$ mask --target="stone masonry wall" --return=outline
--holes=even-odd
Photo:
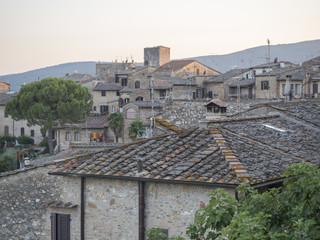
[[[59,182],[54,181],[54,177],[48,176],[47,172],[53,166],[48,166],[26,171],[13,175],[0,178],[0,239],[12,240],[23,239],[29,239],[36,240],[49,239],[45,230],[44,224],[46,221],[45,215],[46,209],[46,203],[51,200],[59,199],[60,192]]]
[[[207,204],[209,200],[208,194],[215,189],[212,187],[170,184],[148,183],[145,186],[145,192],[147,196],[145,200],[146,202],[146,209],[145,213],[146,219],[146,229],[159,227],[163,229],[168,229],[169,237],[176,236],[182,236],[186,238],[186,230],[189,225],[194,223],[194,219],[196,212],[200,207],[200,203],[203,202]],[[228,189],[224,189],[233,196],[234,196],[234,190]]]
[[[173,124],[182,128],[187,128],[198,127],[199,121],[199,120],[204,119],[205,119],[206,110],[204,107],[205,102],[190,102],[184,101],[186,102],[172,102],[174,103],[163,108],[163,119]]]
[[[81,179],[78,177],[56,176],[46,174],[55,165],[50,165],[46,167],[40,167],[0,178],[0,239],[11,240],[23,239],[38,240],[49,240],[51,228],[50,217],[51,213],[70,214],[71,240],[80,240],[80,195]],[[102,178],[85,178],[85,239],[106,240],[138,240],[138,185],[136,181],[114,180]],[[145,182],[145,225],[146,229],[157,227],[169,229],[169,236],[180,235],[185,236],[186,228],[193,223],[195,214],[201,202],[207,203],[209,199],[207,195],[214,189],[213,187]],[[46,206],[53,200],[79,205],[72,209]],[[226,189],[233,197],[234,190]]]

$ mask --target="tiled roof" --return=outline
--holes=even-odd
[[[241,87],[245,87],[254,85],[255,83],[255,79],[246,79],[244,80],[240,80],[229,85],[229,87],[238,87],[238,85]]]
[[[101,129],[105,128],[109,126],[109,124],[107,120],[108,115],[101,115],[99,116],[88,116],[86,120],[87,121],[81,122],[83,123],[71,124],[67,124],[67,126],[71,126],[80,128],[83,129],[87,129],[85,128],[92,129]],[[59,128],[63,128],[65,127],[59,126],[57,127]]]
[[[208,103],[207,102],[206,106],[210,104],[211,103],[213,103],[221,107],[227,107],[230,105],[228,103],[221,101],[223,100],[217,99],[213,99]]]
[[[0,93],[0,105],[5,105],[6,103],[7,102],[13,98],[14,96],[15,95],[4,93]]]
[[[286,73],[287,72],[298,70],[298,68],[296,67],[285,67],[283,68],[278,68],[271,70],[273,71],[258,74],[257,77],[262,76],[273,76]]]
[[[173,132],[178,132],[181,130],[178,127],[173,124],[161,119],[157,118],[155,118],[155,121],[157,125],[164,127],[169,130]]]
[[[135,102],[131,102],[129,103],[134,104],[142,108],[151,108],[152,106],[152,101],[133,101]],[[154,101],[154,107],[156,108],[160,108],[162,107],[162,103],[160,102]]]
[[[296,125],[280,118],[264,119],[215,124],[211,130],[198,129],[186,131],[178,131],[172,134],[163,135],[131,144],[67,160],[59,165],[51,174],[74,175],[82,175],[132,180],[157,181],[176,183],[207,184],[233,187],[244,182],[252,184],[263,184],[281,180],[283,171],[292,164],[307,161],[319,164],[319,136],[305,128],[297,129]],[[271,125],[286,129],[286,132],[280,132],[263,125],[267,122]],[[137,163],[140,159],[143,163],[143,173],[137,173]]]
[[[125,87],[121,90],[120,89],[120,93],[129,93],[133,92],[133,89],[127,86]]]
[[[87,122],[81,123],[77,125],[82,128],[95,129],[100,128],[104,128],[109,126],[109,122],[107,121],[107,117],[109,116],[103,115],[99,116],[91,116],[87,117]]]
[[[93,91],[118,91],[122,89],[123,89],[123,87],[116,83],[100,83],[102,82],[98,83],[97,84],[93,89]]]
[[[239,75],[247,71],[247,69],[234,69],[227,72],[216,77],[205,80],[204,83],[218,83],[223,82]]]
[[[304,125],[284,119],[280,117],[274,118],[243,121],[214,124],[215,127],[222,128],[239,136],[243,136],[255,142],[267,147],[268,151],[256,151],[256,154],[251,154],[252,162],[258,156],[263,158],[264,153],[275,156],[275,153],[282,153],[282,157],[273,157],[268,159],[277,160],[275,163],[278,167],[286,166],[286,161],[292,162],[295,159],[301,159],[305,161],[320,164],[320,150],[319,146],[320,140],[320,128],[313,127],[309,128]],[[236,152],[241,153],[241,151],[249,155],[255,149],[248,148],[242,151],[240,147]],[[240,137],[235,139],[235,144],[241,145]],[[272,151],[277,148],[276,152]]]
[[[132,180],[142,178],[142,179],[171,181],[180,182],[192,182],[212,184],[236,184],[240,181],[235,172],[224,158],[213,136],[209,130],[194,130],[182,135],[175,134],[159,136],[154,138],[121,147],[103,151],[97,154],[80,157],[76,159],[72,159],[58,166],[52,173],[55,174],[80,174],[98,176],[128,178]],[[137,162],[140,158],[143,163],[143,172],[139,174],[137,171]]]
[[[301,81],[306,77],[307,73],[306,71],[297,71],[299,72],[295,72],[291,74],[290,73],[291,77],[290,79],[293,80],[299,80]],[[276,79],[278,80],[282,80],[282,81],[287,79],[287,77],[285,74],[280,76]]]
[[[191,63],[195,62],[195,60],[173,60],[175,61],[171,61],[161,66],[154,71],[154,73],[162,72],[166,72],[171,73],[172,71],[175,72],[179,71],[179,70],[188,65]]]

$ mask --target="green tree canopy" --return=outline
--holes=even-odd
[[[114,133],[114,134],[116,138],[116,142],[118,143],[118,138],[122,136],[122,134],[124,127],[124,117],[122,113],[118,112],[113,112],[115,113],[111,113],[108,118],[110,128],[111,128]]]
[[[143,127],[143,122],[139,120],[135,120],[131,122],[129,129],[129,137],[136,138],[137,136],[141,137],[142,135],[142,133],[145,129],[144,125]]]
[[[290,166],[283,175],[286,179],[283,187],[271,189],[262,193],[247,185],[238,186],[238,192],[242,197],[238,202],[229,194],[221,189],[217,189],[210,193],[210,198],[209,203],[198,210],[193,224],[188,227],[186,232],[189,238],[193,240],[293,240],[313,240],[320,239],[320,172],[319,167],[306,162]],[[155,236],[158,232],[152,229],[147,232],[150,236]]]
[[[243,240],[253,240],[257,239],[274,240],[309,239],[307,240],[319,239],[320,233],[320,172],[319,167],[311,164],[301,163],[302,164],[293,165],[286,170],[283,176],[287,178],[284,183],[285,191],[280,188],[274,188],[261,194],[256,190],[248,186],[240,186],[238,189],[242,197],[239,203],[231,200],[227,193],[222,193],[222,190],[216,190],[211,193],[211,198],[209,204],[203,208],[199,209],[194,223],[188,227],[187,233],[191,239],[204,240],[210,239]]]
[[[48,134],[50,154],[53,154],[52,135],[52,129],[58,125],[62,126],[67,123],[75,123],[84,121],[85,112],[90,113],[92,106],[92,102],[91,95],[87,88],[83,87],[71,80],[67,80],[58,78],[46,78],[46,79],[28,84],[22,87],[18,95],[13,99],[7,102],[5,112],[10,115],[15,120],[27,120],[28,125],[38,125],[47,130]]]

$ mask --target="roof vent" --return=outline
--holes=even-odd
[[[138,173],[141,173],[143,169],[142,160],[141,158],[137,158],[138,160],[137,165],[137,169]]]

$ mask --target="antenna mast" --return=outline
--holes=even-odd
[[[152,114],[150,128],[151,137],[153,137],[154,123],[154,74],[152,74],[151,83],[151,92],[152,108]]]

